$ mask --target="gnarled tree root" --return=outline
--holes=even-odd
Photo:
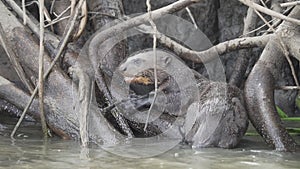
[[[274,100],[274,90],[280,71],[283,67],[283,63],[285,62],[285,50],[284,43],[289,44],[293,39],[296,34],[297,36],[300,28],[288,22],[283,22],[277,31],[275,36],[271,38],[264,50],[258,61],[254,67],[247,80],[245,86],[245,98],[250,120],[256,129],[262,136],[266,142],[276,148],[276,150],[283,151],[294,151],[296,147],[296,143],[284,127],[276,110]],[[295,18],[299,18],[300,14],[300,7],[295,7],[289,16]],[[295,46],[291,45],[287,45],[288,51],[295,51]]]

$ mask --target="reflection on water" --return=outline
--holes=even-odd
[[[88,149],[80,148],[79,142],[62,140],[58,138],[52,138],[47,141],[43,141],[40,127],[34,123],[26,122],[17,134],[17,139],[13,142],[9,137],[9,133],[14,124],[5,124],[6,127],[0,125],[0,168],[88,168],[148,168],[152,169],[163,168],[181,168],[188,169],[192,168],[201,169],[213,168],[220,169],[220,168],[237,169],[243,168],[243,169],[260,167],[266,169],[284,169],[299,168],[300,164],[300,153],[282,153],[270,150],[258,137],[245,137],[239,147],[232,150],[228,150],[213,148],[208,149],[192,150],[185,146],[178,146],[172,150],[158,156],[150,158],[136,159],[122,157],[109,153],[98,147],[93,146]],[[132,148],[131,151],[139,152],[139,148]],[[0,119],[2,125],[4,119]],[[299,141],[300,137],[295,138]],[[148,150],[151,151],[151,146]]]

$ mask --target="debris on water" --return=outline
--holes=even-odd
[[[259,166],[261,164],[254,162],[243,161],[239,163],[255,166]]]

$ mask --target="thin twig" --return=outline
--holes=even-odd
[[[5,0],[6,4],[7,2],[9,6],[17,13],[19,17],[24,17],[25,15],[26,21],[26,25],[35,33],[33,34],[39,35],[39,29],[29,18],[26,14],[26,13],[24,14],[23,10],[18,6],[14,0]]]
[[[44,0],[39,0],[39,6],[40,24],[40,33],[39,58],[39,74],[38,78],[39,94],[39,106],[41,121],[44,138],[46,138],[48,137],[47,132],[48,131],[46,121],[44,107],[44,81],[43,77],[44,73],[44,34]]]
[[[23,24],[26,25],[27,21],[26,23],[27,20],[26,15],[26,11],[25,0],[22,0],[22,4],[23,16]]]
[[[278,26],[282,20],[277,18],[273,18],[275,19],[271,19],[271,20],[267,22],[269,23],[273,23],[272,26],[273,28],[274,26],[274,28]],[[248,33],[242,35],[239,37],[244,37],[248,35],[249,34],[256,32],[266,26],[268,25],[266,24],[264,24],[259,27],[253,30],[252,30]],[[287,9],[282,13],[284,14],[288,13],[292,8],[289,8]],[[268,30],[263,34],[267,34],[270,30]],[[276,21],[275,23],[273,22]]]
[[[27,21],[27,25],[34,34],[38,37],[40,36],[39,30],[40,32],[38,25],[37,27],[38,22],[33,17],[32,19],[28,17],[29,16],[25,14]],[[22,9],[18,6],[14,0],[5,0],[5,1],[13,10],[20,18],[23,17],[23,13]],[[49,33],[45,34],[45,39],[49,42],[55,47],[57,46],[58,42],[58,38],[53,35]]]
[[[284,43],[280,35],[278,35],[280,42],[281,45],[283,49],[284,53],[285,56],[289,64],[290,68],[292,72],[293,77],[296,85],[299,86],[299,82],[297,77],[296,72],[290,57],[289,54],[286,44]]]
[[[53,0],[50,7],[50,14],[53,14],[53,11],[56,0]]]
[[[152,18],[151,11],[151,7],[150,0],[146,0],[147,10],[149,17],[149,22],[154,31],[153,38],[153,53],[154,65],[154,70],[155,88],[154,92],[155,91],[153,100],[147,114],[146,123],[145,121],[144,131],[146,132],[147,127],[149,120],[151,112],[155,103],[157,97],[158,87],[157,70],[157,55],[156,51],[157,41],[157,33],[156,35],[157,31],[158,33],[156,25],[153,20]]]
[[[263,21],[274,33],[276,32],[273,26],[260,14],[257,10],[253,8],[255,12]]]
[[[49,24],[52,20],[51,19],[51,17],[49,13],[45,7],[44,9],[44,15],[46,19],[46,20]],[[26,7],[31,5],[36,4],[39,8],[39,2],[35,1],[30,1],[32,2],[28,3],[25,5]],[[51,27],[51,30],[54,31],[53,27]],[[26,18],[25,14],[24,17]]]
[[[66,33],[63,37],[58,47],[58,49],[55,57],[51,63],[48,70],[45,73],[43,77],[44,81],[50,73],[52,69],[55,65],[57,61],[60,57],[63,51],[67,44],[71,34],[74,28],[75,23],[78,16],[79,11],[78,13],[79,8],[82,4],[83,0],[80,0],[73,16],[72,15],[72,19],[70,21],[70,25],[68,31],[66,31]],[[36,95],[38,90],[38,85],[33,92],[28,103],[22,113],[22,114],[17,123],[11,134],[11,138],[13,139],[16,132],[24,118],[28,110],[34,99],[35,95]]]
[[[271,16],[287,21],[295,24],[300,25],[300,20],[286,16],[282,14],[269,9],[255,3],[254,3],[250,0],[239,0],[239,1],[248,6],[259,11]]]
[[[261,4],[265,7],[267,7],[266,3],[262,0],[260,0]]]
[[[277,18],[277,20],[275,23],[274,21],[272,25],[274,28],[277,27],[279,25],[281,25],[279,24],[283,21],[282,20]],[[290,12],[293,8],[294,7],[290,7],[286,9],[283,13],[284,14],[286,14]],[[263,34],[266,34],[271,31],[271,28],[270,28]]]
[[[198,26],[192,13],[188,7],[185,8],[185,9],[187,12],[196,30],[197,28],[198,30]]]
[[[74,40],[78,39],[85,29],[87,23],[88,17],[88,12],[86,0],[83,3],[82,7],[81,8],[81,16],[82,14],[78,29],[77,33],[74,34],[73,39]]]
[[[53,25],[57,23],[70,18],[70,16],[67,16],[63,17],[58,19],[60,20],[53,20],[49,23],[46,25],[45,24],[45,28]]]
[[[300,90],[300,86],[280,86],[278,87],[274,88],[277,90]]]
[[[287,7],[291,6],[300,5],[300,1],[293,1],[295,2],[291,2],[281,3],[280,6],[283,7]]]
[[[71,17],[69,16],[63,17],[64,14],[70,10],[71,6],[68,6],[67,8],[58,15],[57,15],[55,19],[53,19],[51,23],[50,21],[49,24],[44,27],[46,27],[50,25],[52,25],[60,21]]]

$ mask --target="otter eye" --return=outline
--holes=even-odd
[[[139,59],[134,59],[133,62],[135,65],[141,65],[141,60]]]

